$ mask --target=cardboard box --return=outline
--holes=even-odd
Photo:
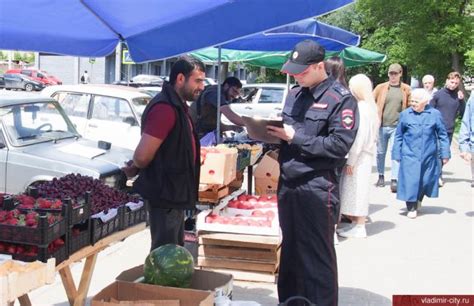
[[[174,301],[179,300],[179,306],[214,306],[214,298],[211,291],[196,290],[161,286],[130,282],[116,281],[103,289],[91,299],[91,306],[108,306],[121,305],[119,301],[131,301],[126,305],[143,305],[145,300],[156,304],[159,300]]]
[[[276,181],[270,178],[255,178],[255,194],[258,195],[273,195],[277,193],[278,182],[278,178]]]
[[[196,269],[193,275],[192,281],[190,289],[209,291],[214,291],[214,297],[225,296],[232,297],[233,283],[233,276],[229,274],[217,273],[218,272],[207,271]],[[124,271],[116,277],[116,281],[133,282],[143,276],[143,265],[141,265]],[[181,289],[184,290],[189,290],[187,289]]]
[[[233,181],[236,177],[237,154],[237,150],[234,152],[230,152],[228,150],[220,152],[208,152],[200,170],[200,184],[211,184],[226,185]]]
[[[54,282],[55,276],[55,259],[53,258],[44,263],[40,262],[26,263],[19,261],[8,260],[0,264],[0,305],[5,305],[16,300],[19,297],[35,289]]]
[[[260,162],[258,163],[254,172],[254,178],[264,178],[272,180],[277,183],[279,178],[280,173],[280,169],[278,161],[278,151],[270,151],[265,154],[262,158]]]

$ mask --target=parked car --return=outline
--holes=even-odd
[[[123,163],[132,157],[133,151],[114,147],[108,150],[98,148],[97,142],[83,139],[79,134],[57,101],[51,98],[24,94],[22,95],[0,95],[0,192],[15,193],[23,192],[29,186],[71,173],[78,173],[100,179],[109,186],[120,187],[124,184],[125,179],[121,170]]]
[[[67,85],[51,86],[44,89],[41,94],[44,96],[51,97],[58,101],[78,131],[84,138],[94,140],[104,140],[112,143],[112,146],[116,146],[133,150],[135,149],[141,137],[140,132],[141,116],[146,106],[151,99],[151,95],[143,92],[136,88],[127,87],[115,85],[97,84],[82,84],[78,85]]]
[[[153,97],[162,91],[162,87],[156,86],[144,86],[142,87],[138,87],[138,88],[140,91],[150,95],[152,97]]]
[[[45,85],[45,86],[54,85],[61,85],[62,81],[55,77],[51,75],[49,75],[46,71],[30,68],[26,68],[28,69],[11,69],[6,71],[6,73],[13,74],[20,74],[25,75],[36,81],[41,83]]]
[[[249,84],[243,85],[240,98],[230,104],[230,108],[235,112],[240,115],[252,117],[257,116],[264,118],[281,116],[282,108],[288,92],[288,88],[286,84],[274,83],[262,83],[260,84]],[[224,116],[222,116],[221,122],[228,125],[233,124]]]
[[[13,89],[17,90],[34,91],[38,91],[42,90],[45,86],[45,85],[39,82],[34,80],[27,76],[20,74],[13,74],[5,73],[3,76],[3,83],[4,83],[3,87],[8,90]]]

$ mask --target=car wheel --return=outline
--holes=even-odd
[[[34,88],[32,84],[26,84],[25,87],[25,91],[31,92]]]

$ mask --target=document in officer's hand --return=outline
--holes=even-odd
[[[267,126],[269,125],[283,128],[283,120],[280,118],[266,118],[252,117],[242,116],[242,119],[246,127],[248,135],[252,139],[260,141],[267,143],[272,143],[277,144],[281,142],[281,139],[278,138],[271,135],[267,132]]]

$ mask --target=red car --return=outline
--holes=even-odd
[[[6,71],[6,73],[11,74],[22,74],[28,76],[34,80],[35,80],[47,86],[52,85],[61,85],[62,81],[55,77],[42,70],[26,68],[27,69],[13,69]]]

